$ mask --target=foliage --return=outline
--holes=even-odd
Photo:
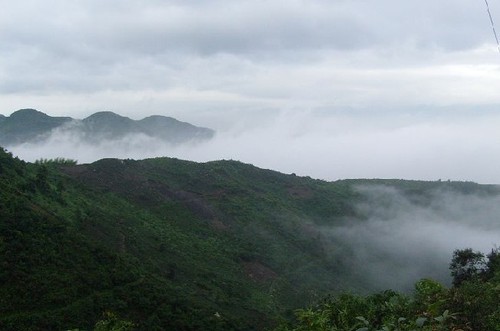
[[[77,164],[77,161],[72,159],[68,159],[60,157],[58,157],[54,159],[45,159],[43,158],[36,161],[35,160],[35,164],[40,165],[59,166],[73,166]]]
[[[341,288],[349,288],[349,279],[339,267],[342,257],[339,253],[325,252],[317,226],[340,224],[347,217],[360,218],[352,204],[360,199],[349,180],[332,183],[302,177],[290,176],[233,161],[222,161],[200,164],[167,158],[138,161],[105,159],[88,165],[76,165],[70,160],[43,160],[33,164],[22,162],[1,148],[0,153],[0,330],[90,330],[96,327],[132,327],[138,330],[258,330],[273,327],[277,320],[287,319],[293,310],[316,301],[322,292],[338,293]],[[417,325],[416,315],[424,327],[454,324],[454,316],[462,324],[493,326],[497,320],[498,251],[494,252],[484,275],[475,281],[465,281],[458,287],[448,291],[429,280],[418,283],[414,299],[390,290],[366,297],[350,294],[329,298],[316,307],[298,313],[303,327],[370,328],[380,327],[401,328]],[[393,182],[412,192],[424,192],[436,183]],[[474,290],[484,296],[484,307],[473,299]],[[462,319],[462,312],[476,316],[474,322]],[[483,189],[466,184],[458,188]]]
[[[472,249],[468,248],[469,249],[457,250],[454,251],[452,260],[450,266],[451,274],[453,278],[453,284],[458,287],[462,282],[472,280],[484,273],[486,268],[486,264],[484,260],[484,255],[480,252],[474,252]]]
[[[94,328],[94,331],[130,331],[134,329],[134,325],[132,322],[126,321],[119,319],[115,313],[108,311],[104,313],[104,319],[97,322]]]
[[[492,249],[490,253],[486,256],[487,258],[486,265],[486,269],[484,273],[483,277],[487,279],[490,279],[494,277],[500,273],[500,250],[497,246],[496,248]]]
[[[500,330],[500,279],[498,270],[493,270],[494,277],[479,277],[479,271],[483,274],[490,274],[491,266],[496,266],[498,249],[494,249],[489,256],[489,263],[482,263],[483,254],[469,249],[455,251],[450,268],[453,275],[466,275],[449,290],[431,279],[422,279],[415,284],[415,290],[412,296],[408,297],[398,293],[390,291],[364,296],[345,294],[324,300],[316,306],[296,311],[295,322],[291,324],[283,323],[274,330],[278,331],[327,330],[331,331],[342,330],[364,331],[443,330]],[[457,268],[465,268],[464,273],[457,273]],[[469,273],[468,268],[473,269]]]

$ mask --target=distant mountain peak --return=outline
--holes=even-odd
[[[160,115],[151,115],[142,119],[141,121],[153,120],[160,119],[165,119],[177,121],[176,119],[171,117]]]
[[[14,112],[8,117],[5,117],[5,119],[9,119],[11,121],[42,121],[45,123],[48,121],[60,122],[61,121],[68,121],[73,118],[67,117],[53,117],[35,109],[29,108],[21,109]]]
[[[18,144],[30,141],[34,141],[42,139],[48,135],[52,130],[71,120],[69,117],[52,117],[44,113],[30,108],[25,109],[21,109],[13,113],[9,117],[5,117],[0,120],[0,144],[5,146]]]
[[[153,115],[137,121],[110,111],[103,111],[97,112],[82,120],[76,120],[69,117],[53,117],[34,109],[19,109],[8,117],[0,116],[0,145],[8,146],[28,142],[35,142],[48,138],[54,129],[59,128],[80,134],[83,140],[89,143],[99,143],[105,140],[116,140],[131,134],[144,134],[162,141],[176,144],[194,140],[198,141],[212,138],[214,134],[213,130],[192,125],[188,123],[179,121],[173,118],[159,115]],[[61,127],[68,122],[72,122],[77,125]]]
[[[35,109],[29,108],[24,108],[26,109],[21,109],[16,111],[10,115],[10,118],[14,118],[18,119],[25,118],[34,118],[38,117],[38,118],[42,117],[45,118],[49,117],[48,115],[42,112]]]
[[[87,117],[86,119],[97,118],[95,119],[106,118],[123,118],[130,119],[130,118],[123,116],[122,116],[111,111],[99,111]]]

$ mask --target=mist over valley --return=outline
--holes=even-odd
[[[452,125],[435,120],[431,125],[428,118],[412,119],[411,123],[401,118],[382,124],[379,119],[351,116],[329,116],[308,112],[284,112],[268,116],[266,120],[247,124],[240,122],[231,129],[219,132],[178,121],[169,117],[153,116],[137,121],[109,112],[98,112],[82,120],[75,120],[68,117],[51,117],[38,111],[25,109],[3,118],[0,133],[9,150],[19,157],[32,162],[42,159],[66,158],[82,163],[94,162],[104,158],[142,159],[166,156],[202,162],[230,159],[242,160],[274,169],[334,181],[342,178],[369,177],[383,177],[390,173],[411,179],[434,179],[450,170],[450,163],[460,164],[463,157],[469,158],[468,167],[474,168],[474,162],[481,162],[481,155],[473,161],[467,146],[454,150],[457,140],[476,139],[464,134],[463,126],[467,124],[473,134],[480,128],[485,132],[492,130],[496,122],[459,122]],[[434,182],[374,181],[364,185],[353,181],[350,185],[359,197],[348,202],[356,217],[352,218],[344,215],[328,226],[332,216],[327,214],[313,222],[307,218],[297,220],[297,231],[305,230],[306,237],[310,231],[317,234],[329,263],[340,265],[347,278],[337,277],[338,284],[349,284],[346,288],[367,292],[391,288],[396,290],[411,291],[414,283],[421,278],[431,278],[450,285],[448,265],[452,252],[457,249],[470,247],[484,252],[497,244],[500,233],[498,188],[491,185],[484,186],[484,192],[470,182],[456,183],[474,189],[470,192],[451,189],[455,184],[439,180]],[[400,189],[397,185],[413,186],[429,187],[413,195]],[[455,168],[457,178],[468,178],[468,170]],[[474,173],[475,178],[490,178],[488,173]],[[438,157],[436,147],[440,143],[444,154]],[[411,153],[411,158],[405,159],[406,153]],[[273,240],[271,234],[266,240]],[[489,158],[494,155],[482,155]]]
[[[327,246],[334,252],[338,250],[345,260],[345,266],[351,276],[371,289],[383,290],[389,288],[412,292],[415,281],[424,278],[435,279],[447,285],[451,283],[449,264],[452,251],[465,247],[469,247],[486,253],[497,245],[500,237],[500,222],[498,217],[500,210],[499,188],[495,186],[481,188],[477,191],[468,189],[475,187],[472,183],[464,184],[464,190],[457,190],[453,188],[456,183],[435,183],[418,194],[413,193],[389,184],[358,184],[356,189],[362,196],[361,202],[356,203],[355,208],[361,219],[349,220],[338,226],[320,228]],[[416,185],[410,182],[401,185],[411,186]]]
[[[63,1],[0,1],[0,331],[89,330],[94,331],[228,331],[500,331],[500,44],[496,28],[500,15],[499,1],[433,0],[408,1],[240,0]]]

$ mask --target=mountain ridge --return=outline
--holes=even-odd
[[[34,109],[28,108],[24,109],[21,109],[11,114],[11,116],[3,118],[0,122],[0,145],[8,145],[17,144],[36,139],[39,137],[44,137],[52,130],[72,120],[68,117],[52,117],[45,114]]]
[[[124,138],[128,135],[141,134],[169,143],[178,144],[190,141],[210,140],[215,134],[214,130],[202,127],[198,127],[188,123],[179,121],[171,117],[157,115],[149,116],[140,120],[134,120],[110,111],[97,112],[81,120],[68,117],[53,117],[34,109],[27,108],[16,111],[7,117],[0,117],[0,145],[7,146],[44,141],[58,129],[57,133],[76,133],[85,141],[92,143],[98,143],[104,140],[115,140]]]

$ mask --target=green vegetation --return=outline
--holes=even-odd
[[[487,262],[481,253],[474,252],[470,249],[456,250],[450,267],[455,285],[449,289],[430,279],[423,279],[416,283],[413,295],[406,295],[389,290],[376,294],[365,296],[350,294],[344,294],[322,300],[319,304],[306,309],[296,310],[294,323],[283,323],[274,330],[279,331],[306,331],[313,330],[322,331],[349,330],[364,331],[445,330],[487,330],[496,331],[500,330],[500,266],[499,262],[500,250],[494,249],[488,256]]]
[[[293,310],[315,302],[327,293],[338,293],[342,290],[365,291],[370,289],[354,287],[342,266],[342,251],[325,251],[319,227],[341,224],[347,219],[362,221],[364,216],[353,206],[364,199],[353,186],[371,181],[342,181],[331,183],[261,169],[234,161],[221,161],[202,164],[167,158],[159,158],[140,161],[108,159],[85,165],[77,165],[71,160],[59,159],[25,163],[0,148],[0,330],[258,330],[275,327],[280,320],[293,318]],[[494,323],[498,311],[484,308],[481,304],[494,306],[498,295],[498,275],[491,266],[498,264],[498,255],[492,253],[493,258],[483,256],[484,267],[468,271],[475,263],[458,264],[457,275],[467,275],[458,286],[449,291],[430,281],[421,284],[420,294],[413,299],[391,291],[368,297],[346,295],[329,299],[317,308],[302,311],[299,324],[309,312],[314,320],[327,305],[343,308],[344,303],[354,306],[344,323],[350,327],[364,322],[369,327],[383,326],[373,318],[384,314],[374,311],[376,305],[392,302],[393,306],[386,308],[395,319],[383,319],[384,323],[403,323],[401,316],[412,322],[412,309],[431,312],[425,325],[440,323],[437,319],[459,321],[464,311],[477,316],[478,323]],[[416,196],[435,186],[493,194],[495,188],[469,183],[394,182],[403,190],[409,190]],[[428,300],[428,291],[446,303],[438,307]],[[325,323],[329,323],[330,313],[324,313]],[[475,299],[477,304],[465,305]]]
[[[60,158],[56,158],[54,159],[40,159],[35,161],[35,164],[40,165],[62,166],[64,165],[69,166],[78,164],[77,163],[77,161],[72,159]]]

